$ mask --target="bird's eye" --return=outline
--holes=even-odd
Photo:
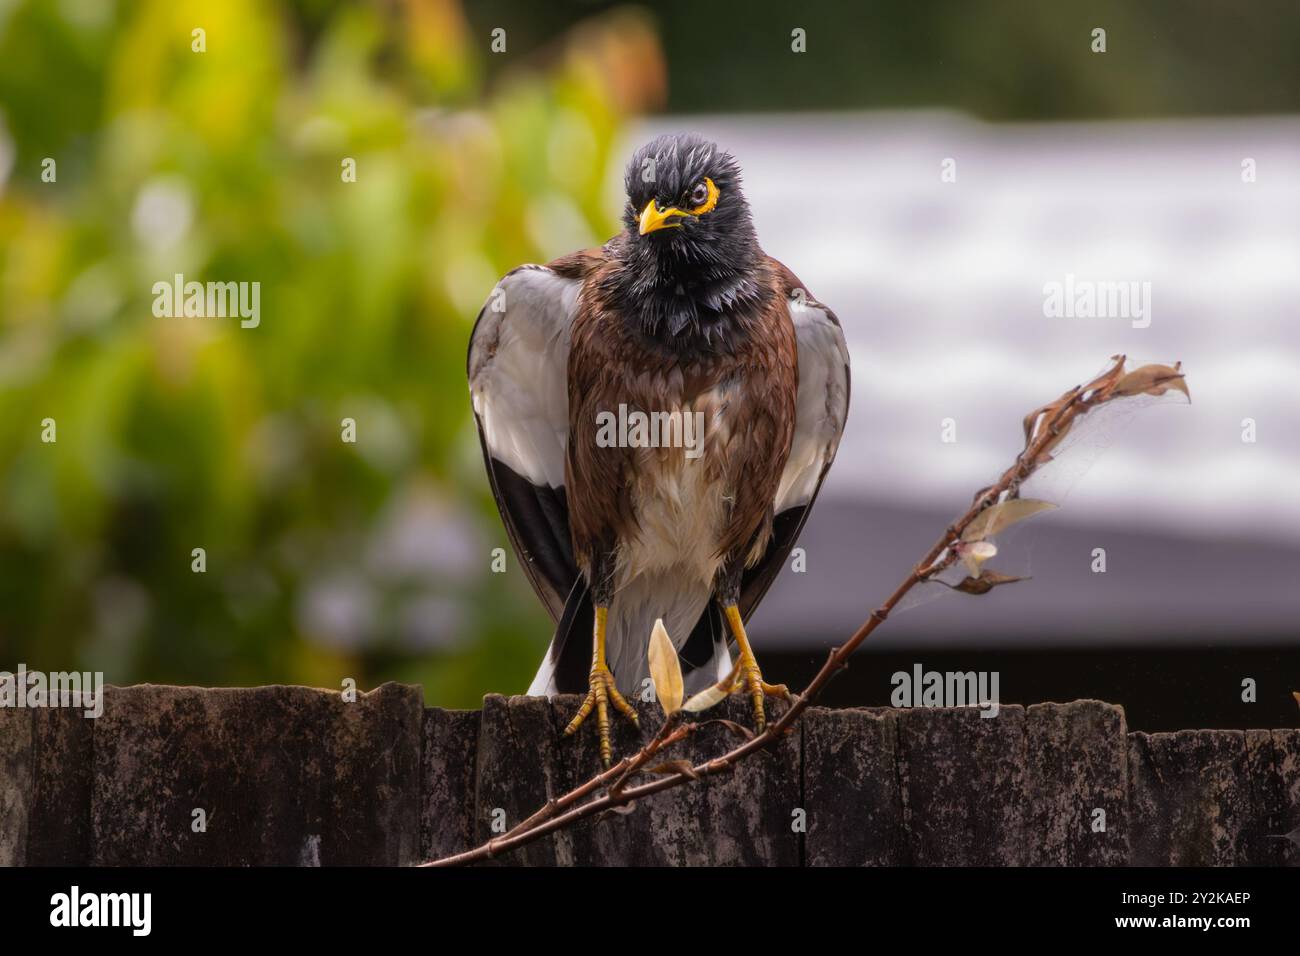
[[[709,198],[709,190],[706,182],[702,181],[695,185],[689,197],[689,202],[692,207],[697,207],[706,203]]]

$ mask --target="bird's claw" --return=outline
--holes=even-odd
[[[612,747],[610,737],[609,703],[636,725],[640,725],[637,713],[619,692],[616,687],[613,675],[607,666],[597,665],[590,672],[588,693],[577,713],[564,730],[565,737],[575,733],[594,709],[596,713],[601,757],[605,767],[610,767],[612,760]]]
[[[740,688],[747,692],[751,700],[755,722],[756,732],[761,733],[766,729],[766,717],[764,703],[765,697],[776,697],[787,701],[792,698],[788,688],[785,684],[773,685],[764,681],[757,661],[751,657],[741,661]]]

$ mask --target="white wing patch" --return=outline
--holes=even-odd
[[[789,457],[781,478],[774,509],[776,515],[791,507],[807,505],[816,491],[825,468],[834,458],[846,419],[849,395],[848,353],[842,331],[823,306],[810,299],[791,297],[789,306],[797,337],[799,378],[795,430]]]
[[[472,399],[490,454],[535,485],[563,486],[568,426],[567,371],[571,327],[582,282],[564,278],[544,266],[523,266],[504,277],[486,303],[475,328],[469,356],[469,380]]]

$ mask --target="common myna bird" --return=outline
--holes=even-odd
[[[764,682],[744,626],[787,559],[837,450],[849,404],[849,358],[838,319],[758,244],[735,159],[712,142],[692,135],[664,135],[638,150],[627,167],[624,230],[600,248],[577,252],[544,265],[521,265],[502,278],[477,318],[468,353],[469,386],[489,479],[513,548],[557,627],[529,694],[586,693],[585,700],[564,733],[571,734],[595,710],[602,760],[610,763],[609,707],[638,720],[624,696],[642,691],[648,676],[647,647],[656,619],[661,619],[679,653],[688,694],[732,672],[731,641],[739,654],[739,684],[750,696],[757,728],[765,726],[764,698],[787,690]]]

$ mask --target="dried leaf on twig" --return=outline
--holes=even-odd
[[[661,619],[657,619],[653,628],[649,644],[648,657],[650,672],[658,699],[665,713],[670,715],[680,709],[683,695],[683,680],[678,657]]]
[[[1012,525],[1043,511],[1054,509],[1058,506],[1050,502],[1027,499],[1014,498],[991,506],[983,511],[972,520],[961,536],[963,542],[974,542],[994,536]]]
[[[697,713],[710,709],[731,694],[735,687],[740,665],[738,658],[730,673],[721,681],[692,696],[682,707],[685,712]]]
[[[978,576],[967,577],[957,584],[948,586],[957,591],[968,594],[979,595],[987,593],[995,587],[1028,579],[1027,576],[1012,576],[989,570]]]
[[[1075,398],[1080,392],[1080,387],[1076,386],[1056,400],[1048,404],[1031,411],[1023,420],[1025,442],[1026,446],[1038,436],[1040,427],[1056,418],[1061,409]]]
[[[1112,395],[1119,397],[1146,394],[1156,396],[1164,395],[1170,388],[1180,391],[1190,399],[1190,394],[1183,374],[1180,370],[1181,363],[1177,363],[1173,366],[1151,364],[1143,366],[1125,375],[1115,386]]]
[[[1066,438],[1078,417],[1097,405],[1109,400],[1113,390],[1124,375],[1126,355],[1112,355],[1112,366],[1085,385],[1072,388],[1055,401],[1032,412],[1024,419],[1025,441],[1026,452],[1040,440],[1031,462],[1032,468],[1037,468],[1053,460],[1053,452]],[[1045,428],[1051,429],[1051,435],[1043,441],[1041,432]]]
[[[741,737],[748,740],[754,738],[754,733],[749,729],[733,721],[726,719],[718,718],[709,721],[706,723],[716,723],[721,725]]]

